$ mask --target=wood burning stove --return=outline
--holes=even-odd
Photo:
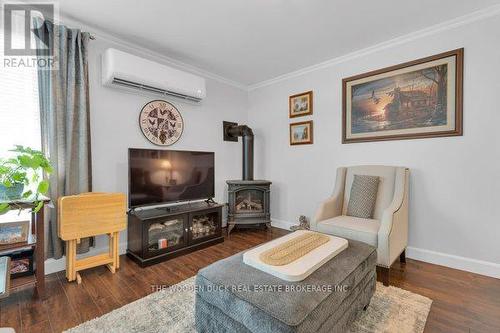
[[[247,125],[239,125],[235,123],[224,122],[223,127],[224,141],[238,141],[238,137],[241,136],[243,147],[242,180],[228,180],[228,235],[235,225],[241,225],[246,227],[263,225],[270,226],[270,188],[271,182],[266,180],[253,180],[253,156],[254,138],[253,131]]]
[[[228,235],[235,225],[252,226],[264,224],[270,227],[270,188],[271,182],[264,180],[228,180],[228,202],[229,206],[228,213]]]

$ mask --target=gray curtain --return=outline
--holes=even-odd
[[[57,200],[60,196],[77,194],[91,191],[91,155],[90,132],[89,82],[88,75],[88,43],[90,38],[89,34],[47,21],[35,20],[35,33],[38,37],[37,49],[41,49],[42,44],[41,40],[48,41],[49,47],[53,48],[53,66],[49,68],[39,68],[38,73],[42,136],[42,148],[51,160],[54,170],[50,178],[50,197],[54,205],[50,210],[47,221],[49,232],[47,257],[60,258],[63,254],[63,244],[57,235]],[[81,240],[78,253],[87,252],[92,244],[92,239]],[[42,52],[38,52],[37,58],[45,58]]]

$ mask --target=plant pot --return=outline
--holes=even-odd
[[[13,186],[9,187],[5,187],[4,185],[0,184],[0,200],[11,200],[20,199],[22,195],[24,188],[24,184],[22,183],[14,183]]]

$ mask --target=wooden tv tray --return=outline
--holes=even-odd
[[[106,265],[113,274],[119,267],[119,256],[118,252],[119,232],[126,228],[126,198],[124,194],[120,193],[91,193],[62,197],[58,201],[58,212],[59,216],[58,221],[59,228],[58,229],[59,237],[66,242],[66,276],[69,282],[76,280],[79,285],[81,282],[81,277],[79,271],[98,266]],[[88,257],[81,259],[76,259],[76,249],[82,238],[104,235],[107,234],[109,238],[109,252]]]

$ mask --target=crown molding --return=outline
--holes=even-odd
[[[183,62],[149,49],[146,49],[101,29],[83,22],[67,15],[61,14],[58,19],[66,24],[80,27],[95,34],[96,38],[101,39],[123,46],[137,54],[149,58],[153,58],[161,62],[175,67],[219,82],[248,92],[312,72],[333,66],[354,59],[375,53],[379,51],[415,40],[444,31],[449,30],[498,15],[500,14],[500,4],[488,7],[453,19],[401,36],[337,57],[328,60],[314,65],[309,66],[250,85],[235,81],[217,74]]]
[[[311,72],[326,68],[354,59],[371,54],[395,46],[402,44],[431,35],[444,31],[449,30],[478,21],[491,17],[496,16],[500,14],[500,5],[494,5],[432,26],[405,35],[376,44],[372,46],[355,51],[335,58],[291,72],[263,81],[247,86],[248,92],[267,86],[292,78],[298,77]]]
[[[132,51],[139,56],[143,56],[150,59],[158,61],[167,65],[170,65],[182,70],[207,78],[212,79],[219,82],[239,89],[244,91],[248,91],[248,86],[239,82],[227,78],[217,74],[183,62],[147,48],[144,48],[125,40],[106,31],[78,20],[71,16],[60,13],[58,21],[67,25],[76,27],[89,32],[94,35],[97,39],[101,39],[124,47]]]

